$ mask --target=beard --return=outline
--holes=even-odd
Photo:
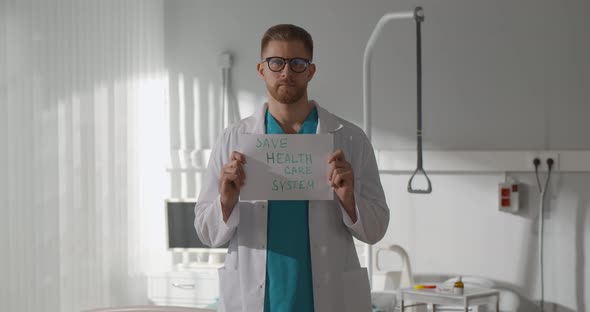
[[[287,104],[291,104],[295,103],[301,99],[305,94],[307,87],[307,83],[301,86],[296,86],[298,85],[292,84],[286,85],[282,83],[278,83],[274,86],[267,85],[267,89],[271,95],[274,99],[281,103]]]

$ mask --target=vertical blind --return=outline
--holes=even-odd
[[[149,265],[150,246],[150,224],[162,216],[153,189],[162,189],[154,181],[165,178],[163,156],[154,151],[159,148],[165,152],[165,118],[167,78],[164,72],[163,33],[163,0],[91,0],[0,0],[0,311],[74,311],[105,306],[145,303],[145,278],[141,272]],[[143,158],[138,156],[151,153],[153,157]]]

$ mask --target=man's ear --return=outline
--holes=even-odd
[[[313,63],[309,65],[308,72],[308,82],[312,80],[315,74],[317,68],[315,63]]]
[[[257,64],[257,71],[260,78],[260,79],[264,80],[265,76],[264,78],[264,64],[265,63],[261,62]]]

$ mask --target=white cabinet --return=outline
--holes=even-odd
[[[148,274],[148,299],[157,305],[169,305],[193,307],[203,308],[216,302],[219,295],[219,285],[217,268],[205,268],[201,269],[196,269],[189,271],[168,272]]]

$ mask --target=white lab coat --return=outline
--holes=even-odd
[[[389,223],[389,212],[380,180],[374,152],[369,140],[360,128],[328,112],[314,102],[318,111],[318,133],[333,133],[335,150],[340,148],[344,151],[346,160],[352,164],[355,181],[355,195],[357,220],[354,224],[337,199],[326,201],[309,201],[309,232],[313,287],[314,307],[316,312],[345,311],[358,312],[371,311],[370,291],[367,270],[360,267],[352,236],[363,242],[374,244],[383,238]],[[223,164],[227,163],[232,152],[239,145],[240,133],[265,134],[265,115],[267,103],[254,114],[227,128],[213,148],[203,185],[195,209],[195,226],[199,239],[208,246],[217,247],[230,241],[224,267],[219,270],[220,292],[219,311],[237,311],[262,312],[264,304],[266,267],[267,219],[267,201],[239,201],[226,223],[222,217],[218,187],[219,174]],[[245,183],[255,183],[247,178]]]

